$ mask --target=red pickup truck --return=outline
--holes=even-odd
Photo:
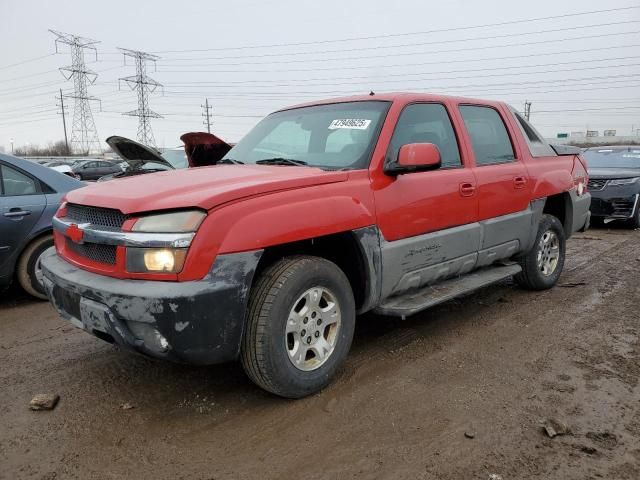
[[[566,239],[574,232],[588,227],[590,199],[586,166],[577,151],[549,146],[524,118],[503,102],[422,94],[382,94],[327,100],[280,110],[262,120],[215,165],[104,182],[68,193],[54,220],[55,246],[41,259],[48,298],[65,319],[102,339],[150,356],[195,364],[211,364],[239,359],[249,377],[262,388],[284,397],[299,398],[325,387],[347,355],[352,340],[356,314],[370,311],[404,318],[433,305],[510,276],[527,289],[552,288],[564,267]]]

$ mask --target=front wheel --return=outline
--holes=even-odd
[[[535,243],[529,252],[519,260],[523,270],[514,277],[517,283],[526,288],[534,290],[542,290],[551,288],[556,284],[562,271],[565,259],[566,241],[563,226],[556,217],[549,215],[543,215],[540,221]]]
[[[344,361],[350,348],[355,324],[355,304],[352,291],[347,277],[335,264],[323,258],[308,256],[295,256],[282,259],[266,269],[259,278],[250,295],[246,332],[243,338],[241,357],[243,368],[252,381],[264,389],[277,395],[289,398],[300,398],[319,391],[330,382],[337,369]]]
[[[16,274],[18,281],[23,289],[31,295],[39,299],[45,300],[47,299],[44,287],[41,265],[41,258],[43,253],[53,245],[53,235],[47,234],[36,239],[26,247],[19,260],[17,266]]]

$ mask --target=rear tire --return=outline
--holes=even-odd
[[[523,271],[513,277],[521,287],[533,290],[542,290],[551,288],[557,283],[563,268],[565,259],[566,241],[563,226],[557,218],[551,215],[543,215],[540,222],[534,245],[526,255],[520,258],[519,262]]]
[[[21,255],[17,265],[16,275],[19,283],[24,290],[31,295],[39,299],[46,300],[47,298],[41,278],[40,259],[42,253],[53,245],[53,237],[50,233],[32,241],[25,249]]]
[[[281,260],[270,266],[260,276],[252,290],[249,302],[247,323],[241,349],[241,362],[246,373],[252,381],[265,390],[285,398],[300,398],[317,392],[327,385],[345,359],[351,346],[355,323],[355,302],[349,281],[343,272],[333,263],[323,258],[308,256],[293,256]]]

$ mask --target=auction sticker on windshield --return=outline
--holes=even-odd
[[[329,125],[328,129],[332,130],[337,129],[351,129],[366,130],[369,126],[372,120],[366,119],[335,119]]]

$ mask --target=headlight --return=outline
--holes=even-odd
[[[174,233],[195,232],[207,214],[199,210],[190,210],[160,214],[153,214],[148,216],[140,217],[132,227],[132,231],[137,232],[168,233]]]
[[[610,180],[609,183],[610,186],[621,186],[633,184],[639,181],[640,177],[634,177],[632,178],[618,179]]]
[[[129,247],[126,251],[126,271],[134,273],[178,273],[182,270],[186,256],[187,249],[168,248],[133,248]]]

